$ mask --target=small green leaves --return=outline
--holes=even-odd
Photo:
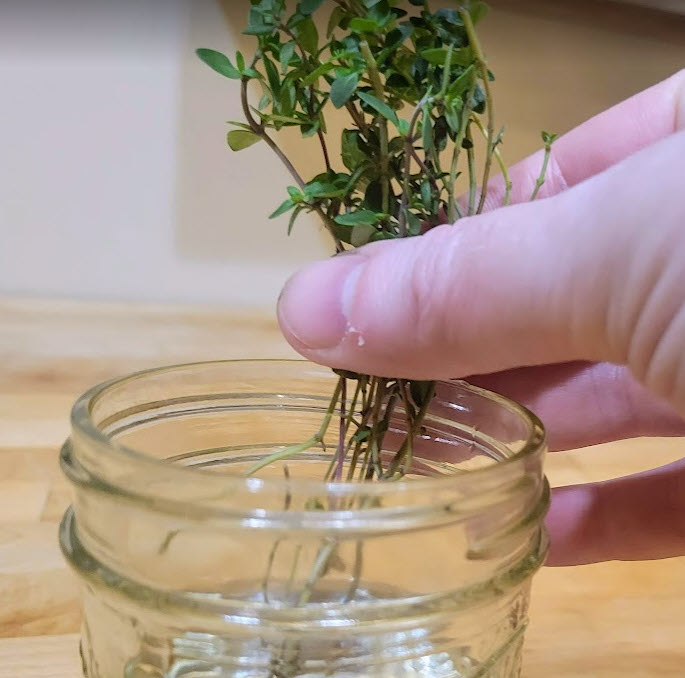
[[[255,132],[242,129],[229,131],[227,135],[227,142],[230,148],[234,151],[240,151],[261,141],[261,137],[257,134]]]
[[[330,100],[337,109],[342,108],[350,99],[354,93],[358,85],[359,77],[356,71],[338,76],[332,84],[330,94]]]
[[[301,0],[298,8],[299,12],[303,15],[308,16],[314,13],[318,8],[322,6],[325,0]]]
[[[420,234],[439,223],[437,214],[450,214],[455,221],[461,213],[451,187],[468,166],[469,181],[480,181],[473,173],[475,148],[494,154],[502,139],[492,131],[493,143],[473,146],[469,121],[485,130],[479,116],[489,114],[487,85],[491,79],[478,46],[466,27],[483,17],[486,8],[477,0],[459,3],[459,9],[431,9],[426,0],[409,0],[420,11],[405,12],[398,0],[360,0],[337,2],[322,0],[251,0],[247,33],[255,36],[258,47],[251,55],[240,52],[230,58],[210,49],[197,50],[199,58],[225,77],[243,81],[242,92],[247,95],[246,122],[234,123],[227,137],[230,148],[240,151],[266,138],[273,141],[279,155],[284,155],[275,133],[290,127],[322,149],[321,164],[306,177],[282,157],[299,185],[289,187],[287,198],[270,217],[289,216],[288,233],[301,212],[317,213],[334,236],[338,247]],[[328,129],[330,110],[348,108],[347,129],[342,130],[340,157],[336,158]],[[246,81],[256,80],[261,91],[253,98]],[[320,42],[317,26],[327,25],[327,37]],[[543,141],[548,149],[555,135],[543,134]],[[335,171],[341,163],[347,169]]]
[[[340,225],[349,226],[353,226],[361,224],[368,225],[372,225],[378,222],[383,215],[370,210],[361,209],[356,211],[340,215],[335,218],[335,222]]]
[[[432,396],[434,388],[434,383],[425,381],[410,381],[410,393],[416,407],[419,408],[423,406]]]
[[[279,60],[281,64],[281,73],[284,75],[287,71],[291,61],[294,55],[296,46],[295,42],[291,41],[282,44],[279,55]]]
[[[350,22],[349,26],[351,30],[361,33],[373,33],[377,32],[380,28],[379,23],[371,19],[357,18],[353,18]]]
[[[288,199],[281,204],[269,217],[269,219],[273,219],[284,214],[290,210],[295,207],[295,203],[290,199]]]
[[[372,225],[366,224],[358,224],[353,227],[350,236],[349,243],[355,247],[360,247],[368,243],[377,231]]]
[[[305,199],[303,194],[301,190],[296,187],[290,186],[286,189],[292,201],[297,204],[302,203]]]
[[[358,91],[358,97],[377,112],[390,121],[399,127],[399,120],[395,111],[387,105],[387,104],[368,92]]]
[[[414,236],[419,235],[422,230],[422,223],[420,219],[413,213],[411,211],[407,211],[407,219],[408,231],[409,235]]]
[[[551,133],[544,131],[540,134],[545,147],[550,147],[558,137],[558,134]]]
[[[288,237],[292,232],[293,227],[296,220],[298,216],[299,216],[303,209],[301,205],[298,205],[292,213],[288,223],[287,232]]]
[[[346,10],[340,6],[336,6],[333,10],[330,16],[328,23],[326,35],[330,38],[334,32],[337,27],[340,26],[346,15]]]
[[[218,73],[228,78],[240,80],[242,76],[240,72],[231,62],[227,56],[220,52],[211,49],[203,48],[196,49],[197,56],[212,69]]]
[[[458,49],[453,49],[450,53],[447,49],[441,48],[433,48],[421,51],[421,55],[425,60],[434,65],[443,66],[447,63],[447,57],[450,56],[450,64],[453,65],[467,66],[471,64],[473,60],[473,53],[470,47],[466,47]]]
[[[312,201],[318,199],[340,197],[345,193],[344,184],[341,186],[334,183],[317,181],[312,181],[305,187],[304,192],[305,199],[308,201]]]
[[[316,83],[319,79],[321,77],[330,71],[336,68],[336,64],[332,62],[325,62],[315,69],[306,77],[302,81],[303,85],[308,86]]]
[[[457,97],[469,89],[475,76],[475,68],[473,65],[469,65],[467,69],[453,81],[447,90],[447,95],[451,98]]]
[[[367,156],[361,146],[361,133],[357,130],[344,130],[342,134],[341,149],[341,155],[345,167],[351,171],[355,171],[359,167],[367,161]]]
[[[296,35],[300,44],[307,53],[314,55],[316,55],[318,51],[318,44],[319,38],[316,26],[311,19],[306,19],[298,24],[295,30]]]

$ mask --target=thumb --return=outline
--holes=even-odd
[[[306,268],[288,282],[279,303],[279,320],[286,337],[299,352],[316,362],[366,373],[421,379],[443,379],[486,373],[522,366],[574,360],[629,362],[639,378],[651,376],[664,388],[685,390],[685,372],[679,347],[685,338],[685,326],[678,341],[672,331],[671,346],[659,341],[659,330],[665,331],[678,309],[685,307],[685,238],[681,232],[685,211],[678,175],[671,168],[679,166],[685,150],[685,134],[675,135],[554,198],[504,208],[437,228],[419,238],[379,242]]]

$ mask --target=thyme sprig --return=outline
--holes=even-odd
[[[226,141],[235,152],[265,142],[289,171],[295,183],[270,218],[289,214],[288,234],[301,214],[316,213],[332,238],[336,253],[377,241],[419,236],[447,219],[451,224],[485,210],[493,162],[501,170],[505,189],[502,205],[509,204],[513,184],[501,153],[503,127],[497,132],[492,88],[493,79],[476,27],[487,13],[487,5],[477,0],[457,2],[453,8],[431,9],[428,0],[301,0],[252,0],[245,33],[256,37],[257,45],[252,59],[237,51],[233,59],[212,49],[197,49],[198,56],[219,74],[239,82],[244,121],[232,122]],[[415,444],[435,393],[436,383],[337,371],[338,381],[319,430],[306,441],[278,450],[251,467],[250,474],[318,447],[325,451],[328,430],[337,421],[338,435],[324,480],[339,482],[394,481],[412,472]],[[305,177],[275,140],[279,131],[296,127],[303,138],[316,137],[322,155],[319,171]],[[317,583],[325,576],[339,548],[335,537],[324,538],[294,603],[301,606],[310,603]],[[299,654],[297,642],[275,654],[273,675],[295,673]],[[344,601],[352,600],[361,582],[362,541],[357,543]],[[385,436],[398,417],[404,420],[405,436],[393,454],[386,454]],[[555,135],[544,133],[544,160],[531,199],[535,199],[544,181]],[[280,540],[271,551],[263,584],[265,601]],[[344,113],[347,123],[341,131],[329,124],[332,109]],[[341,157],[331,157],[331,135],[340,135]],[[465,197],[457,196],[458,177],[464,176],[468,187]],[[357,505],[336,505],[328,508],[367,508],[367,499],[360,497]],[[301,547],[291,568],[286,591],[292,587]],[[323,511],[325,505],[314,497],[307,505]]]

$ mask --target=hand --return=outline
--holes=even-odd
[[[503,183],[492,182],[487,213],[433,229],[420,239],[379,242],[311,266],[290,279],[279,302],[279,319],[287,340],[309,360],[366,373],[425,379],[467,378],[528,405],[547,423],[551,449],[565,449],[636,435],[685,435],[685,253],[685,75],[684,71],[585,123],[555,142],[546,183],[537,202],[525,203],[541,165],[541,153],[528,158],[512,169],[515,205],[497,209]],[[649,472],[607,482],[556,489],[548,521],[553,541],[551,564],[573,564],[612,559],[657,558],[685,554],[685,461]]]

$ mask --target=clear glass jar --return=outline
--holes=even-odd
[[[380,483],[323,483],[331,452],[310,450],[246,478],[245,469],[281,447],[307,439],[319,427],[337,378],[327,369],[300,361],[241,361],[192,364],[148,371],[98,386],[80,398],[72,411],[72,434],[61,452],[62,467],[75,487],[75,500],[61,524],[62,550],[84,585],[83,664],[88,678],[239,678],[345,677],[512,678],[519,676],[531,578],[547,553],[543,519],[550,497],[543,471],[544,433],[539,420],[516,404],[461,382],[440,383],[415,452],[414,472],[400,481]],[[390,449],[402,421],[398,415],[388,437]]]

